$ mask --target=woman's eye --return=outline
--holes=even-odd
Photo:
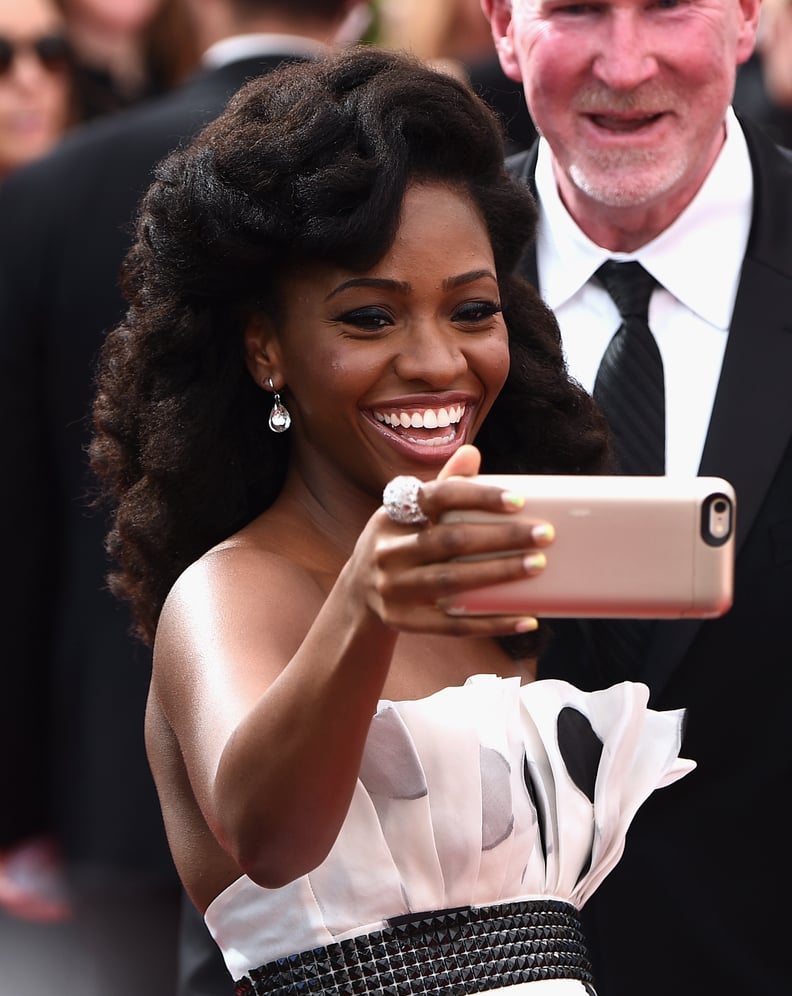
[[[338,320],[344,324],[353,326],[361,330],[379,331],[392,325],[394,321],[387,311],[380,308],[369,307],[342,314]]]
[[[487,321],[497,314],[501,313],[501,308],[499,304],[495,302],[481,301],[466,302],[455,310],[452,317],[455,322],[466,324],[479,324]]]

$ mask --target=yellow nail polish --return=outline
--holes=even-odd
[[[524,507],[525,503],[525,497],[524,495],[509,491],[504,491],[502,494],[502,501],[505,507],[518,510]]]
[[[514,628],[516,633],[523,633],[535,631],[538,627],[538,619],[531,617],[526,617],[517,622]]]
[[[546,566],[547,560],[544,553],[539,552],[537,553],[531,553],[526,555],[523,560],[524,567],[528,571],[538,571],[544,569]]]
[[[555,530],[551,523],[539,523],[532,528],[532,536],[536,542],[550,542],[554,540],[555,536]]]

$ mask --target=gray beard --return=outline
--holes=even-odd
[[[666,161],[664,168],[659,172],[656,168],[661,155],[656,149],[597,157],[596,164],[598,168],[596,180],[591,179],[591,169],[578,163],[572,163],[569,170],[570,177],[575,186],[592,199],[609,207],[625,208],[636,207],[667,193],[682,176],[687,163],[683,160]],[[635,168],[635,174],[626,178],[623,174],[625,164]],[[650,177],[643,175],[647,166],[652,168]]]

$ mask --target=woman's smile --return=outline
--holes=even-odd
[[[424,399],[416,398],[408,402],[401,400],[363,411],[365,416],[374,420],[375,427],[387,441],[403,455],[419,462],[443,460],[463,443],[468,441],[468,431],[476,405],[476,399],[472,397],[461,397],[456,391],[446,399]]]

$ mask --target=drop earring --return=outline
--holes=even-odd
[[[291,417],[286,407],[282,404],[279,393],[275,390],[272,378],[268,378],[266,382],[267,387],[274,393],[274,399],[268,422],[270,430],[276,433],[282,433],[289,429],[291,422]]]

